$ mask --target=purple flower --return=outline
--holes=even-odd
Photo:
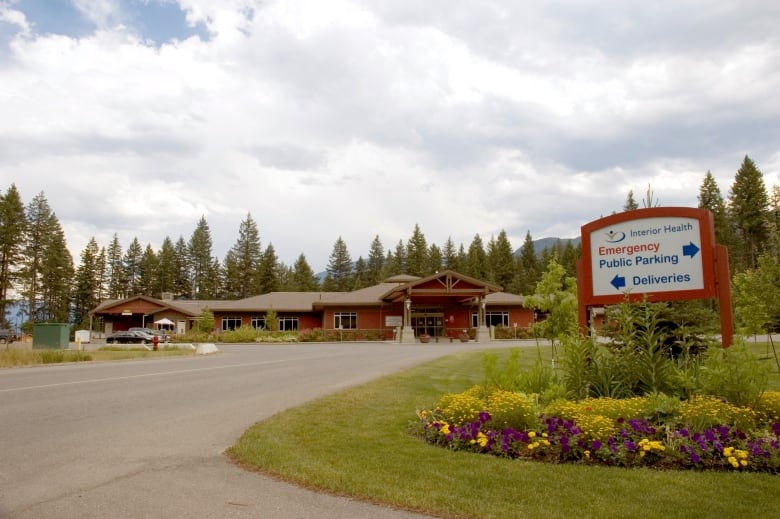
[[[491,419],[491,415],[487,412],[482,410],[479,414],[479,422],[483,423],[483,424],[487,422]]]
[[[624,447],[630,452],[635,452],[637,447],[635,443],[634,442],[630,440],[626,440],[624,443]]]
[[[707,441],[711,442],[715,441],[715,434],[713,430],[712,429],[708,429],[704,431],[704,435]]]
[[[679,436],[686,438],[688,438],[690,434],[689,430],[687,428],[683,428],[678,431]]]
[[[698,454],[695,452],[691,452],[691,454],[690,458],[692,463],[697,464],[700,462],[700,458]]]
[[[772,429],[775,435],[780,436],[780,422],[774,422],[772,425]]]
[[[600,449],[602,445],[602,442],[599,440],[597,439],[593,441],[591,445],[591,449],[594,451],[596,451]]]

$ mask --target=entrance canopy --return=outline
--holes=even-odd
[[[381,296],[382,301],[397,303],[411,300],[418,304],[438,304],[455,301],[462,303],[478,302],[486,296],[490,294],[502,291],[502,287],[489,283],[450,270],[446,270],[423,278],[416,279],[400,285]]]

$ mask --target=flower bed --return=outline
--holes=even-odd
[[[419,431],[426,442],[456,450],[465,450],[505,457],[560,463],[568,462],[629,467],[644,466],[668,469],[731,470],[780,473],[780,392],[765,392],[753,408],[735,406],[714,397],[699,397],[686,401],[665,397],[638,397],[627,399],[591,399],[580,402],[557,400],[542,408],[534,395],[504,392],[486,394],[478,385],[462,393],[445,395],[433,410],[418,411]]]

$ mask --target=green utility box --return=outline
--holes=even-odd
[[[69,325],[64,323],[41,323],[34,325],[33,332],[33,349],[69,349]]]

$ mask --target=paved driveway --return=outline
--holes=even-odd
[[[416,345],[352,343],[348,344],[260,345],[221,346],[222,353],[211,356],[66,365],[0,370],[0,517],[23,518],[367,518],[405,518],[419,515],[309,491],[235,467],[222,454],[251,424],[277,412],[331,392],[369,380],[442,355],[477,348],[505,347],[509,344],[438,344]]]

